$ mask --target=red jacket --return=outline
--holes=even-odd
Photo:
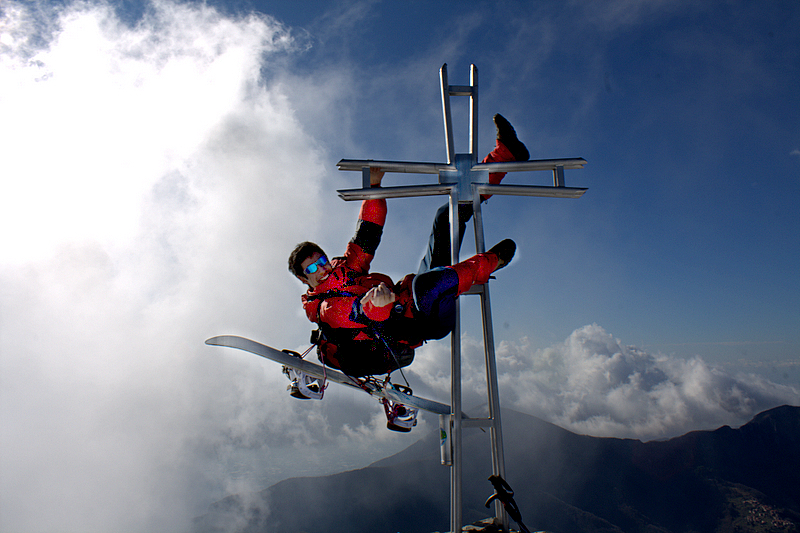
[[[385,372],[360,372],[367,366],[374,365],[381,368],[391,356],[386,344],[395,352],[412,349],[422,344],[414,326],[414,309],[411,285],[414,276],[410,274],[399,283],[395,285],[387,275],[377,273],[369,274],[369,268],[381,238],[387,212],[386,199],[363,200],[355,234],[347,246],[344,256],[335,258],[331,262],[333,272],[319,285],[302,296],[303,306],[309,320],[320,325],[322,332],[334,346],[321,346],[320,354],[325,363],[338,367],[354,375]],[[382,282],[391,288],[396,296],[395,302],[382,307],[375,307],[371,302],[362,307],[359,301],[367,291]]]

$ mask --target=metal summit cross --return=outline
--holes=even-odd
[[[441,88],[447,158],[447,163],[408,162],[342,159],[337,165],[340,171],[362,171],[362,188],[337,191],[340,197],[347,201],[381,198],[392,198],[443,195],[449,195],[452,264],[459,262],[459,216],[457,207],[459,203],[472,203],[474,212],[473,217],[477,253],[485,252],[481,199],[481,194],[569,198],[580,198],[587,189],[566,187],[564,183],[564,170],[582,168],[586,162],[583,158],[567,159],[531,160],[524,162],[478,163],[478,72],[474,63],[470,69],[470,86],[449,85],[446,63],[440,69]],[[451,467],[451,493],[450,532],[462,532],[462,427],[490,428],[493,474],[505,478],[505,471],[499,396],[489,290],[488,284],[474,287],[466,293],[480,295],[483,327],[488,397],[488,418],[462,418],[461,375],[461,339],[459,303],[456,307],[456,325],[451,335],[451,415],[440,415],[442,463]],[[470,96],[470,153],[455,155],[451,115],[450,96]],[[379,168],[386,172],[428,174],[438,174],[438,184],[370,188],[370,168]],[[513,185],[492,185],[488,183],[489,172],[537,171],[550,170],[553,174],[553,186]],[[509,530],[508,518],[500,502],[495,501],[495,513],[505,532]]]

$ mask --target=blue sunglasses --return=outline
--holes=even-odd
[[[315,273],[318,269],[328,263],[327,257],[323,255],[316,261],[307,266],[304,270],[304,274],[311,274]]]

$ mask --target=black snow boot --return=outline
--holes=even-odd
[[[499,260],[495,271],[504,267],[511,261],[515,254],[516,249],[516,245],[514,241],[510,239],[505,239],[491,248],[488,252],[496,255]]]
[[[527,161],[529,158],[529,152],[523,143],[519,140],[513,127],[501,114],[495,114],[493,119],[497,129],[497,138],[502,144],[506,146],[514,157],[516,161]]]

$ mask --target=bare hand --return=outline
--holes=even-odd
[[[384,175],[384,171],[379,168],[370,168],[370,183],[371,187],[380,186]]]
[[[385,283],[381,282],[378,286],[371,288],[362,298],[360,302],[363,308],[370,301],[374,307],[383,307],[394,302],[397,297]]]

